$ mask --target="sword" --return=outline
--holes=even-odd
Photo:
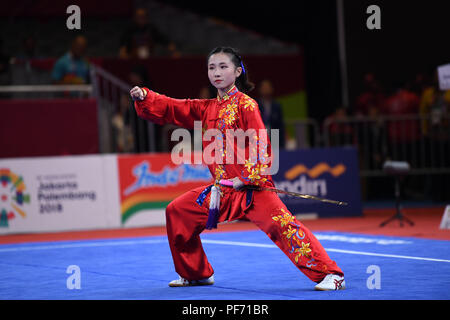
[[[269,187],[263,187],[252,185],[246,185],[245,188],[254,190],[259,191],[269,191],[288,195],[300,198],[308,199],[328,203],[345,206],[349,204],[348,203],[341,201],[327,199],[314,196],[310,195],[291,192]],[[233,187],[233,185],[232,181],[226,180],[220,180],[220,184],[229,187]]]

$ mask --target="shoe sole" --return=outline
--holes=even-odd
[[[183,287],[200,286],[204,286],[213,285],[214,283],[214,282],[212,283],[203,283],[187,284],[169,284],[169,287]]]
[[[331,289],[319,288],[315,287],[315,290],[318,291],[334,291],[343,290],[347,287],[343,286],[341,288],[337,289]]]

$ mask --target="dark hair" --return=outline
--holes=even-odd
[[[236,49],[229,47],[217,47],[212,50],[209,54],[207,58],[207,63],[213,54],[220,53],[224,53],[228,54],[235,67],[241,67],[242,69],[241,75],[236,79],[236,85],[241,92],[247,93],[254,89],[254,84],[249,81],[248,71],[241,57]]]

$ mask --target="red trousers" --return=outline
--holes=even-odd
[[[219,222],[235,220],[244,216],[258,226],[289,258],[308,278],[315,282],[320,282],[328,273],[343,275],[342,271],[328,255],[316,237],[301,223],[291,214],[276,193],[268,191],[237,191],[231,188],[222,187],[223,194],[221,200]],[[197,280],[209,277],[215,272],[206,257],[199,234],[204,230],[208,218],[209,200],[209,194],[205,192],[206,185],[192,190],[175,199],[166,207],[166,225],[169,243],[176,271],[182,277],[189,280]]]

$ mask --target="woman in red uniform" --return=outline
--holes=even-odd
[[[175,199],[166,207],[166,225],[169,243],[176,271],[181,278],[168,283],[172,287],[202,285],[210,285],[214,283],[214,272],[205,254],[199,234],[205,229],[215,228],[217,223],[239,219],[245,217],[257,225],[290,259],[308,278],[317,283],[315,290],[339,290],[345,287],[343,271],[329,257],[320,243],[312,233],[290,213],[276,193],[268,191],[255,191],[245,188],[245,185],[252,185],[274,187],[271,176],[266,173],[271,155],[271,146],[266,134],[260,134],[265,128],[256,102],[242,91],[248,92],[253,86],[248,81],[247,74],[242,59],[234,49],[227,47],[218,47],[210,53],[207,60],[208,76],[211,83],[217,90],[217,99],[174,99],[152,91],[147,88],[134,87],[129,93],[135,102],[135,109],[141,118],[160,124],[170,123],[189,129],[194,128],[194,121],[201,121],[203,134],[211,129],[219,133],[213,141],[223,148],[214,148],[212,157],[217,160],[208,165],[215,180],[213,185],[196,188]],[[253,134],[258,148],[258,152],[252,152],[252,144],[248,143],[244,145],[244,152],[234,145],[232,150],[227,149],[229,140],[228,131],[238,129]],[[227,152],[233,151],[237,156],[250,155],[243,161],[228,161]],[[232,188],[221,186],[220,181],[228,180],[232,184]],[[206,151],[212,142],[203,140],[203,146]]]

